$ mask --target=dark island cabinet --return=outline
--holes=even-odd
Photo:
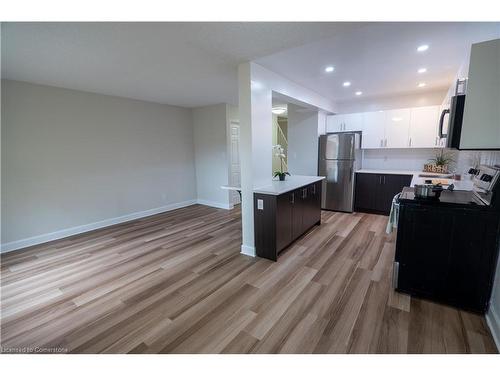
[[[277,261],[278,254],[315,225],[320,224],[321,218],[321,191],[322,185],[321,180],[291,191],[278,195],[254,193],[254,224],[256,252],[257,256]]]
[[[383,174],[367,173],[356,173],[355,187],[354,210],[360,212],[376,213],[380,214],[389,215],[393,197],[398,193],[402,191],[403,187],[410,186],[412,175]]]
[[[421,205],[400,203],[395,264],[396,290],[472,311],[483,313],[487,310],[492,287],[498,250],[499,213],[494,211],[435,207],[431,205]]]

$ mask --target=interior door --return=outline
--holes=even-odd
[[[230,160],[231,180],[230,184],[233,186],[240,186],[241,184],[240,157],[239,153],[240,131],[240,126],[238,121],[231,121],[230,126],[230,139],[231,151]],[[231,191],[231,200],[233,204],[240,204],[240,194],[236,191]]]
[[[439,147],[438,140],[438,127],[440,112],[440,106],[429,106],[425,107],[412,108],[411,110],[409,142],[409,146],[413,148],[430,148]]]
[[[407,148],[409,145],[409,137],[410,117],[411,109],[401,109],[399,110],[395,110],[387,111],[385,121],[385,139],[384,146],[388,148]]]
[[[381,111],[382,112],[369,112],[363,113],[363,123],[362,144],[362,148],[367,149],[375,149],[383,147],[383,142],[385,138],[385,112]]]

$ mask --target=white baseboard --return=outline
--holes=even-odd
[[[499,352],[500,350],[500,318],[498,314],[493,307],[494,306],[490,306],[490,308],[486,315],[486,320],[496,345],[497,348]]]
[[[242,243],[241,248],[241,254],[249,256],[254,257],[256,256],[255,247],[251,246],[243,245]]]
[[[217,208],[220,208],[229,210],[234,208],[234,205],[229,203],[224,203],[212,201],[201,199],[197,199],[197,203],[199,204]]]
[[[4,253],[55,240],[86,232],[121,223],[128,221],[153,215],[192,205],[197,203],[196,199],[180,202],[156,208],[129,214],[92,223],[65,229],[50,233],[40,235],[7,243],[1,245],[0,253]]]

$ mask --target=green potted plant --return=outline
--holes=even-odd
[[[441,149],[435,156],[434,158],[428,160],[432,163],[424,164],[424,171],[428,172],[441,173],[447,173],[449,164],[454,161],[452,157]]]
[[[279,180],[284,182],[286,175],[290,175],[290,173],[284,171],[284,160],[286,157],[285,152],[284,154],[284,149],[281,145],[277,144],[277,145],[273,146],[274,154],[274,156],[279,158],[280,162],[280,169],[279,171],[275,171],[273,175],[274,178],[279,176]]]

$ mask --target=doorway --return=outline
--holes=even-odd
[[[235,186],[241,186],[240,156],[240,126],[239,121],[231,120],[230,123],[230,185]],[[240,198],[240,194],[236,191],[232,190],[230,193],[230,200],[233,205],[240,204],[241,202]]]

